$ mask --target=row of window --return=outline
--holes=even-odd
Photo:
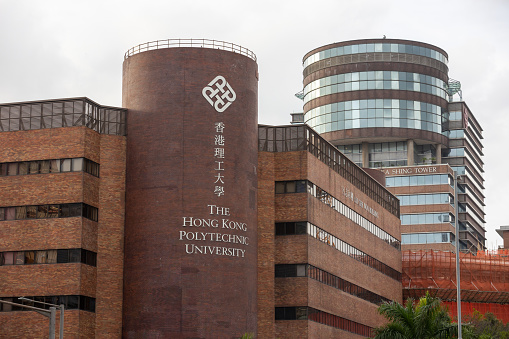
[[[435,86],[445,89],[446,84],[443,80],[427,75],[418,73],[394,71],[365,71],[361,72],[356,72],[339,74],[321,78],[311,82],[304,87],[304,96],[311,91],[327,86],[344,83],[363,81],[403,81],[424,84]]]
[[[307,119],[319,116],[328,113],[335,112],[359,110],[372,109],[395,109],[420,112],[427,112],[442,117],[442,107],[429,103],[419,101],[399,99],[361,99],[363,100],[341,101],[317,107],[316,108],[305,113]],[[413,116],[417,120],[420,116]]]
[[[463,119],[463,113],[460,111],[450,111],[448,115],[449,115],[449,120],[452,121],[462,121]]]
[[[323,105],[312,109],[305,113],[305,122],[320,133],[338,130],[375,127],[393,127],[426,130],[438,133],[442,133],[442,119],[440,106],[417,101],[404,100],[376,99],[369,99],[365,100],[357,100]],[[398,103],[396,108],[394,104],[389,107],[380,107],[374,104],[378,101],[382,102],[386,101]],[[349,107],[353,107],[342,109],[338,106]],[[404,105],[400,104],[404,101]]]
[[[477,215],[476,211],[468,205],[459,204],[458,209],[460,213],[468,213],[468,214],[473,220],[484,228],[484,226],[485,222],[483,218]]]
[[[87,99],[80,98],[61,101],[49,101],[35,102],[12,105],[12,104],[0,106],[0,131],[6,131],[29,130],[64,127],[77,126],[85,126],[103,134],[126,135],[126,109],[100,106]]]
[[[396,195],[400,200],[400,206],[422,205],[443,204],[449,204],[454,205],[454,200],[453,196],[449,193],[434,193],[432,194],[425,194],[403,195]]]
[[[71,203],[67,204],[36,205],[8,207],[0,207],[0,221],[32,219],[58,218],[75,217],[84,217],[94,221],[98,221],[98,210],[96,207],[83,203]]]
[[[455,130],[445,131],[446,137],[447,135],[449,139],[455,139],[464,138],[465,136],[464,130],[462,129],[458,129],[460,130]]]
[[[92,312],[95,312],[96,299],[91,297],[80,295],[64,295],[62,296],[26,296],[21,299],[17,297],[1,297],[0,299],[6,301],[13,302],[18,304],[31,306],[45,309],[49,309],[51,306],[46,304],[63,305],[66,310],[80,310]],[[32,311],[30,309],[8,304],[0,303],[0,311],[4,312],[19,311]],[[24,299],[30,299],[35,301],[28,301]]]
[[[364,44],[359,44],[335,47],[312,54],[303,61],[303,66],[304,68],[313,63],[324,59],[338,56],[363,53],[400,53],[418,55],[434,59],[446,64],[448,61],[445,55],[433,49],[408,44],[386,43],[362,43]]]
[[[26,175],[31,174],[40,174],[66,172],[76,172],[83,171],[99,178],[99,164],[88,159],[84,158],[74,158],[72,159],[61,159],[41,160],[17,162],[5,163],[0,163],[0,176]]]
[[[5,265],[18,265],[41,264],[72,263],[81,263],[93,266],[97,266],[97,253],[84,249],[76,248],[78,249],[64,249],[42,250],[18,251],[0,252],[0,266]]]
[[[362,145],[360,144],[354,144],[352,145],[337,145],[336,147],[347,157],[352,161],[358,165],[358,166],[363,167],[362,162],[363,162],[362,155]]]
[[[307,222],[285,222],[281,223],[275,223],[276,233],[277,236],[282,235],[299,235],[308,234],[313,235],[310,231],[314,225]],[[332,236],[328,235],[327,237],[331,237],[337,239],[333,241],[327,238],[325,242],[334,247],[340,251],[354,258],[363,262],[368,261],[373,258],[358,250],[354,247],[343,241]],[[366,264],[378,270],[378,264]],[[361,257],[369,257],[366,259],[360,260]],[[324,241],[319,237],[315,236],[315,238]],[[305,266],[302,267],[301,270],[305,270]],[[305,274],[304,271],[300,274]],[[306,276],[304,275],[298,275],[301,276]]]
[[[390,302],[390,300],[370,291],[321,269],[308,264],[280,264],[275,266],[275,277],[308,277],[352,295],[359,298],[375,304],[380,304],[384,302]]]
[[[400,242],[395,238],[353,210],[335,198],[330,195],[319,187],[308,181],[304,180],[300,180],[296,181],[281,181],[275,183],[275,190],[276,194],[296,193],[303,193],[307,191],[312,195],[328,205],[355,223],[386,242],[395,248],[400,249]],[[283,229],[294,227],[296,232],[302,232],[302,225],[289,226],[284,223],[280,223],[280,227],[276,225],[276,231],[283,232]]]
[[[453,178],[448,174],[431,174],[427,175],[400,176],[388,177],[386,179],[386,187],[400,187],[411,186],[434,185],[439,185],[448,184],[452,187],[454,185]]]
[[[447,243],[454,243],[455,238],[453,233],[445,232],[437,232],[433,233],[420,233],[402,234],[402,244],[406,245],[407,244],[424,244]]]
[[[386,142],[384,143],[377,143],[369,144],[369,167],[372,168],[388,167],[397,166],[407,166],[407,142]]]
[[[384,241],[400,251],[400,241],[376,225],[365,218],[319,187],[308,181],[308,192],[313,196],[347,218]]]
[[[397,281],[401,281],[401,273],[391,267],[372,257],[363,252],[333,235],[332,235],[320,228],[308,222],[308,227],[307,231],[310,236],[326,244],[360,262],[368,266]]]
[[[325,86],[320,86],[323,78],[309,84],[304,90],[304,105],[310,101],[323,96],[340,93],[363,90],[401,90],[425,93],[437,96],[446,100],[447,94],[444,88],[445,84],[442,80],[422,75],[420,76],[431,78],[433,83],[439,83],[438,85],[434,85],[411,81],[399,80],[353,80]],[[362,73],[379,73],[377,72],[359,72]],[[307,88],[309,85],[311,88],[316,87],[316,89]],[[396,74],[399,72],[391,72]],[[380,73],[386,73],[381,71],[380,71]],[[339,77],[340,75],[332,77]],[[414,74],[419,76],[419,74]]]
[[[275,307],[275,320],[308,320],[329,326],[366,337],[372,337],[372,333],[373,329],[371,327],[328,313],[306,306],[300,307]]]
[[[410,214],[401,214],[401,225],[414,225],[429,224],[450,223],[454,226],[455,219],[453,213],[443,212],[439,213],[432,213]]]
[[[285,222],[275,223],[275,232],[276,236],[285,235],[300,235],[307,234],[307,222],[303,221],[305,222]]]

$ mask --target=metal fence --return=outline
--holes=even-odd
[[[309,152],[350,182],[356,187],[391,213],[399,218],[399,210],[400,212],[399,200],[382,185],[374,179],[353,162],[344,155],[334,146],[324,139],[307,125],[289,126],[271,126],[259,125],[258,132],[259,151],[274,152],[300,151],[305,150]]]
[[[144,43],[131,48],[124,54],[124,60],[133,55],[143,52],[153,50],[169,48],[189,47],[196,48],[203,48],[216,49],[234,52],[248,57],[255,61],[257,61],[256,55],[248,49],[232,43],[222,41],[205,39],[167,39],[165,40],[158,40]]]

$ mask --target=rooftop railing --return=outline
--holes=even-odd
[[[382,185],[339,151],[335,146],[331,144],[308,126],[304,125],[284,126],[271,126],[259,125],[258,130],[258,141],[259,151],[272,152],[285,152],[306,150],[347,180],[364,193],[398,218],[400,217],[400,208],[399,199],[397,198]]]
[[[143,52],[160,49],[185,47],[198,48],[203,48],[216,49],[234,52],[248,57],[256,62],[257,60],[256,55],[248,49],[232,43],[222,41],[205,39],[169,39],[165,40],[158,40],[144,43],[131,48],[124,54],[124,60],[133,55]]]

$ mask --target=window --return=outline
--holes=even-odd
[[[24,305],[34,306],[45,309],[49,309],[51,306],[47,304],[64,304],[64,308],[69,310],[76,309],[91,312],[95,312],[95,298],[81,295],[65,295],[61,296],[25,296],[23,300],[16,297],[1,297],[0,299]],[[8,305],[0,302],[0,311],[4,312],[17,311],[29,311],[29,309],[19,306]],[[35,300],[33,301],[29,301],[25,299]],[[43,303],[33,302],[38,301]]]
[[[307,224],[307,222],[285,222],[283,223],[277,223],[275,224],[276,228],[276,235],[299,235],[306,234]]]
[[[307,191],[306,189],[307,185],[305,180],[299,180],[297,181],[286,181],[276,182],[275,186],[276,188],[276,193],[278,194],[291,193],[303,193]]]
[[[43,160],[9,163],[0,163],[0,176],[43,174],[51,173],[68,172],[72,171],[77,172],[83,171],[99,178],[99,164],[85,158],[74,158],[72,159],[63,159]]]
[[[31,219],[54,218],[75,217],[82,216],[91,220],[98,221],[98,210],[96,207],[82,203],[74,203],[72,204],[46,205],[35,205],[11,207],[0,207],[0,221]]]

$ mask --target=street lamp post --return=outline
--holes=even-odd
[[[24,297],[19,297],[18,299],[46,305],[53,306],[49,308],[51,309],[54,308],[56,313],[56,308],[58,307],[60,311],[60,326],[59,339],[63,339],[64,325],[64,305],[62,304],[58,305],[35,300],[26,298]],[[54,324],[53,328],[54,330],[55,326]],[[51,322],[51,317],[50,320]]]
[[[455,239],[456,253],[455,257],[456,261],[456,274],[457,296],[457,306],[458,328],[458,339],[462,339],[462,328],[461,323],[462,325],[461,314],[461,301],[460,278],[460,272],[459,249],[459,233],[458,216],[459,206],[457,189],[458,191],[458,178],[457,171],[454,171],[454,191],[455,213],[455,225],[456,235]]]
[[[33,310],[42,315],[50,318],[49,321],[49,339],[55,339],[56,312],[57,306],[60,310],[60,328],[59,339],[63,339],[64,312],[64,304],[56,305],[48,303],[37,301],[22,297],[19,297],[18,299],[30,301],[36,303],[46,304],[51,306],[49,310],[32,306],[6,301],[0,299],[0,303],[2,303],[10,305],[29,309]]]

